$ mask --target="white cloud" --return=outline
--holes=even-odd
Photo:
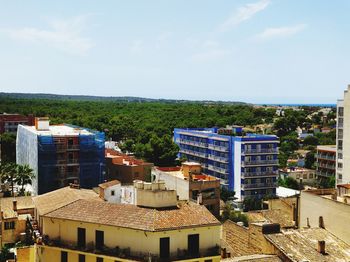
[[[171,32],[165,32],[161,34],[157,37],[155,46],[156,48],[160,48],[168,41],[170,40],[173,35],[173,33]]]
[[[131,44],[130,48],[130,52],[133,54],[141,54],[144,49],[144,42],[141,40],[134,40]]]
[[[191,61],[196,62],[204,62],[213,61],[221,59],[230,54],[231,54],[231,51],[226,49],[222,49],[217,48],[213,49],[212,49],[197,53],[193,55],[192,54]]]
[[[306,24],[300,24],[298,25],[286,27],[282,27],[268,28],[266,29],[261,33],[256,36],[261,39],[268,39],[278,37],[286,37],[294,35],[302,31],[306,28]]]
[[[0,29],[0,32],[3,32],[7,34],[13,39],[23,41],[27,41],[35,43],[42,44],[59,49],[71,54],[76,55],[86,55],[89,50],[94,46],[94,44],[91,39],[81,36],[81,34],[84,28],[86,23],[87,15],[81,15],[68,19],[62,20],[53,20],[49,21],[49,25],[50,29],[42,29],[31,27],[27,27],[19,29]]]
[[[269,3],[270,5],[270,0],[262,0],[255,3],[250,3],[240,7],[223,23],[219,26],[219,30],[223,32],[227,31],[233,28],[239,24],[253,17],[254,15],[268,7]]]

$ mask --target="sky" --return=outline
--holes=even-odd
[[[216,1],[198,0],[98,1],[81,0],[69,1],[6,1],[0,0],[0,92],[46,93],[76,95],[129,96],[176,99],[238,101],[257,103],[334,103],[343,96],[343,92],[350,83],[350,0],[329,1],[323,0],[293,1],[281,0],[228,0]]]

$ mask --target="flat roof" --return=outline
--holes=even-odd
[[[69,136],[88,135],[92,135],[93,133],[84,128],[68,126],[68,125],[63,124],[61,125],[51,125],[49,126],[49,130],[38,130],[33,126],[29,126],[19,125],[22,127],[38,135],[59,136]]]
[[[328,151],[336,152],[336,145],[319,145],[321,146],[317,146],[317,150],[321,150]]]
[[[279,186],[279,187],[276,188],[276,195],[280,197],[289,197],[294,196],[300,194],[300,191],[284,187]]]

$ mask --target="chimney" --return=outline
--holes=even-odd
[[[310,228],[311,226],[310,225],[309,218],[307,216],[307,227]]]
[[[324,220],[323,221],[323,216],[320,216],[319,219],[319,227],[325,229]]]
[[[318,240],[318,245],[317,250],[319,253],[324,255],[326,254],[325,249],[325,241],[323,240],[319,241]]]
[[[17,201],[15,200],[13,200],[13,211],[15,211],[16,213],[17,209]]]

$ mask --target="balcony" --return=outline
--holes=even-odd
[[[206,143],[201,142],[197,141],[194,141],[182,139],[177,139],[176,142],[187,145],[190,145],[198,147],[207,148],[208,146],[208,144]]]
[[[182,149],[178,152],[182,153],[187,154],[194,156],[205,158],[207,158],[207,154],[202,152],[197,152],[192,150],[186,149]]]
[[[317,176],[328,177],[334,176],[335,174],[335,172],[326,172],[317,170],[316,173]]]
[[[334,165],[327,164],[320,162],[322,163],[316,163],[316,165],[317,167],[329,169],[334,170],[336,169],[336,166]]]
[[[64,241],[60,239],[51,239],[47,236],[43,236],[43,241],[38,245],[44,248],[57,248],[64,249],[69,252],[69,250],[79,251],[86,254],[98,257],[100,255],[107,256],[109,260],[118,260],[118,258],[125,259],[132,261],[161,261],[158,255],[148,253],[141,252],[130,247],[126,248],[120,248],[119,246],[111,247],[103,246],[102,248],[96,249],[96,248],[93,242],[89,242],[85,247],[78,247],[77,243],[72,242]],[[220,246],[214,246],[203,249],[199,249],[199,254],[191,254],[186,250],[179,249],[175,252],[171,252],[169,258],[164,261],[167,261],[188,260],[192,261],[196,258],[207,258],[212,259],[212,258],[220,256]],[[134,247],[137,248],[137,245]]]
[[[256,189],[270,188],[274,188],[277,187],[277,182],[272,182],[270,183],[258,183],[246,184],[242,184],[242,188],[243,190]]]
[[[215,161],[221,162],[224,163],[228,163],[228,158],[223,157],[219,156],[217,156],[209,154],[208,157],[208,159]]]
[[[75,144],[73,145],[69,145],[67,146],[67,150],[79,150],[80,149],[80,145],[79,144]]]
[[[269,165],[277,165],[279,164],[278,159],[274,159],[272,160],[254,160],[246,161],[242,161],[242,167],[250,166],[254,166]]]
[[[278,154],[278,149],[276,148],[263,148],[259,149],[246,149],[242,150],[242,155],[257,154]]]
[[[243,172],[242,171],[241,176],[243,179],[248,178],[265,177],[277,177],[278,175],[278,171],[268,171],[264,172]]]
[[[208,144],[208,148],[214,150],[223,152],[227,152],[229,151],[229,147],[227,146],[221,146],[210,144]]]
[[[211,165],[208,165],[208,170],[214,171],[217,172],[224,174],[228,174],[228,169],[215,166]]]
[[[336,161],[336,156],[334,155],[316,154],[316,158],[319,159],[334,161]]]

